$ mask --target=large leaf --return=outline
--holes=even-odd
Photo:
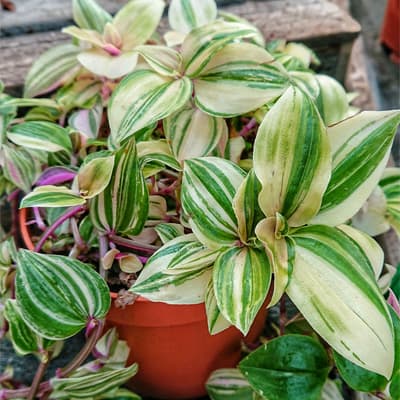
[[[321,223],[334,226],[345,222],[359,210],[377,185],[389,158],[391,145],[398,125],[400,121],[400,111],[366,111],[349,118],[329,128],[328,133],[332,154],[332,175],[323,197],[320,212],[313,220],[314,223]]]
[[[108,114],[112,135],[114,142],[121,142],[141,129],[157,121],[166,117],[183,106],[191,96],[192,88],[190,80],[185,77],[176,80],[172,78],[164,77],[159,75],[155,72],[148,70],[138,70],[125,77],[114,92],[110,102]]]
[[[347,234],[335,228],[319,225],[297,229],[291,236],[295,243],[295,259],[293,271],[286,291],[291,299],[317,333],[323,337],[337,352],[355,364],[390,379],[394,361],[393,328],[388,309],[377,285],[370,259],[359,245]]]
[[[54,47],[48,50],[37,59],[29,71],[25,80],[24,97],[32,97],[49,92],[57,88],[67,81],[76,73],[79,68],[77,57],[80,51],[80,48],[71,44],[62,44]]]
[[[168,242],[162,247],[150,258],[141,272],[138,279],[131,288],[130,291],[141,295],[152,301],[160,301],[171,304],[194,304],[204,302],[205,291],[211,275],[210,269],[198,269],[194,271],[184,272],[180,274],[169,274],[167,270],[170,263],[173,259],[184,247],[192,244],[198,242],[196,238],[192,233],[188,235],[180,236]]]
[[[107,187],[97,196],[91,200],[90,213],[91,218],[94,225],[100,232],[105,232],[128,233],[134,235],[140,233],[147,218],[149,205],[148,194],[146,183],[139,165],[136,149],[135,141],[131,139],[115,153],[114,166],[111,179]]]
[[[247,247],[233,247],[219,256],[215,262],[213,270],[213,278],[215,295],[219,309],[225,318],[245,334],[247,334],[251,326],[267,295],[271,281],[271,267],[267,256],[264,250]]]
[[[388,221],[396,231],[398,236],[400,237],[400,168],[387,168],[379,182],[379,185],[382,189],[384,193],[386,199],[387,219]]]
[[[216,149],[222,137],[225,137],[228,133],[227,125],[224,119],[211,116],[196,108],[190,107],[186,107],[163,120],[164,132],[169,142],[176,159],[182,162],[183,160],[198,157],[208,156]]]
[[[156,29],[161,18],[165,4],[163,0],[154,0],[150,1],[146,0],[130,0],[115,16],[113,22],[114,25],[122,37],[122,50],[131,50],[136,46],[144,43],[149,39]]]
[[[72,145],[66,129],[56,124],[48,122],[36,121],[37,122],[32,121],[15,125],[8,130],[7,137],[14,143],[21,146],[51,152],[63,151],[72,152]]]
[[[308,336],[294,335],[285,335],[272,340],[247,356],[239,363],[239,368],[255,390],[264,398],[271,400],[320,400],[321,392],[330,368],[327,354],[320,343]]]
[[[192,0],[172,0],[168,12],[168,17],[169,25],[175,30],[179,32],[186,33],[190,32],[193,29],[212,22],[217,18],[217,6],[214,0],[204,0],[200,1]]]
[[[35,332],[49,339],[63,339],[72,336],[84,328],[90,319],[103,319],[107,313],[110,306],[110,299],[109,290],[104,280],[88,265],[67,257],[61,256],[39,254],[25,250],[20,250],[18,256],[18,265],[16,279],[16,298],[20,307],[23,319]]]
[[[267,51],[260,47],[249,43],[230,43],[213,55],[210,61],[196,78],[194,84],[196,104],[205,112],[212,115],[227,117],[245,113],[256,109],[281,95],[288,84],[288,78],[283,68],[279,63],[275,62],[273,58]]]
[[[81,28],[88,29],[92,29],[102,34],[105,24],[112,21],[111,15],[102,8],[93,0],[73,0],[72,4],[73,18],[76,24]]]
[[[237,221],[232,204],[234,196],[240,185],[244,179],[244,172],[232,162],[218,158],[212,157],[206,157],[202,158],[197,158],[185,161],[182,185],[182,205],[185,212],[190,218],[190,223],[200,241],[212,248],[233,245],[238,238],[237,227]]]
[[[300,226],[308,222],[319,210],[322,198],[330,176],[330,162],[329,145],[324,125],[314,104],[310,98],[300,90],[296,88],[289,88],[266,115],[259,129],[254,146],[254,170],[263,187],[259,197],[260,206],[266,216],[274,216],[277,211],[286,218],[290,226]]]

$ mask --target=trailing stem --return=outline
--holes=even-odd
[[[50,358],[50,357],[47,351],[43,354],[41,362],[37,370],[30,388],[30,390],[27,397],[27,400],[32,400],[34,399],[39,387],[40,383],[49,364]]]
[[[114,234],[109,234],[108,237],[110,241],[118,245],[120,245],[128,248],[145,252],[151,254],[158,250],[159,248],[160,247],[156,246],[136,241],[118,236]]]

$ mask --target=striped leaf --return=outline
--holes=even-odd
[[[81,205],[85,204],[86,200],[74,191],[64,186],[45,185],[37,187],[31,192],[26,195],[21,201],[20,208],[33,207],[64,207]]]
[[[207,391],[212,400],[262,400],[253,390],[248,381],[238,369],[227,369],[219,369],[212,372],[206,383]]]
[[[256,45],[248,43],[230,43],[214,54],[209,62],[194,81],[195,99],[197,106],[205,112],[215,116],[227,117],[242,114],[256,109],[281,95],[288,84],[288,78],[282,66],[273,60],[272,56],[264,49]]]
[[[238,234],[240,239],[243,243],[247,243],[255,238],[255,227],[264,217],[258,203],[258,196],[261,190],[261,185],[256,176],[253,169],[251,170],[246,178],[240,186],[234,198],[233,203],[234,210],[238,223]]]
[[[72,144],[66,129],[54,123],[38,121],[34,122],[32,121],[15,125],[10,128],[7,134],[8,139],[20,146],[51,152],[63,151],[72,152]]]
[[[97,138],[98,133],[101,125],[101,121],[103,114],[103,107],[100,101],[91,109],[82,109],[75,112],[71,114],[68,120],[68,123],[71,128],[83,134],[87,137],[92,139]]]
[[[222,137],[228,136],[228,130],[227,125],[224,119],[211,116],[194,107],[186,107],[163,120],[164,133],[169,142],[176,159],[181,162],[187,159],[206,156],[210,155],[218,146]]]
[[[231,323],[224,317],[219,309],[216,298],[214,290],[214,284],[211,278],[208,284],[205,295],[205,303],[207,319],[208,329],[210,334],[214,335],[230,327]]]
[[[266,216],[274,216],[277,211],[286,218],[290,226],[300,226],[306,224],[319,210],[323,195],[329,180],[331,163],[329,145],[324,125],[314,104],[310,98],[297,88],[293,87],[288,89],[267,114],[259,128],[254,147],[254,170],[262,185],[262,190],[259,197],[260,206]]]
[[[379,185],[382,189],[384,193],[386,199],[387,219],[388,221],[396,231],[398,236],[400,237],[400,168],[387,168],[384,172],[382,177],[379,182]]]
[[[24,355],[34,353],[38,355],[44,350],[52,346],[53,342],[45,339],[33,332],[24,321],[21,315],[21,311],[16,300],[8,299],[5,305],[5,318],[7,319],[9,326],[9,332],[14,349],[19,355]]]
[[[243,181],[245,173],[241,169],[231,162],[223,159],[212,157],[206,157],[202,158],[197,158],[185,161],[183,176],[181,198],[183,210],[190,218],[190,224],[192,228],[199,240],[210,248],[218,248],[222,246],[229,246],[233,244],[238,240],[237,225],[237,220],[232,203],[236,192]]]
[[[136,133],[141,129],[157,121],[166,117],[182,107],[191,96],[192,89],[192,85],[189,79],[185,77],[176,80],[172,78],[164,77],[159,75],[155,72],[148,70],[138,70],[125,77],[120,83],[114,92],[109,105],[108,113],[111,132],[114,142],[120,142]]]
[[[101,232],[113,232],[121,234],[130,234],[135,235],[141,232],[148,215],[149,199],[145,180],[141,171],[137,155],[135,142],[133,139],[128,142],[115,153],[115,157],[114,166],[110,182],[103,192],[91,200],[90,213],[91,219],[95,227]]]
[[[91,29],[96,31],[102,34],[105,24],[112,21],[112,16],[101,7],[93,0],[73,0],[72,4],[73,18],[75,22],[80,28],[87,29]]]
[[[122,40],[122,51],[131,50],[136,46],[145,43],[155,31],[160,21],[165,5],[163,0],[154,0],[150,1],[146,0],[131,0],[116,14],[113,20],[113,24],[121,36]]]
[[[60,89],[57,93],[56,99],[58,103],[62,108],[65,112],[70,110],[74,108],[92,108],[98,101],[98,96],[101,90],[102,84],[100,81],[93,79],[79,79],[71,84]]]
[[[85,327],[89,319],[103,319],[107,313],[110,306],[110,299],[109,290],[104,280],[88,265],[68,257],[51,255],[44,255],[20,249],[18,256],[16,283],[16,298],[20,307],[23,319],[35,332],[46,338],[57,340],[72,336]]]
[[[271,282],[271,267],[267,255],[263,249],[259,249],[247,247],[233,247],[219,256],[215,262],[213,270],[213,274],[214,292],[219,309],[225,318],[239,329],[246,336],[257,314],[264,302]]]
[[[355,364],[390,379],[394,363],[393,326],[387,306],[376,283],[373,267],[369,259],[357,242],[340,230],[328,226],[317,225],[297,229],[291,236],[295,243],[295,259],[293,271],[287,290],[289,297],[314,329],[335,351]]]
[[[114,163],[114,156],[109,156],[107,157],[97,157],[82,165],[77,175],[79,190],[80,195],[85,199],[90,199],[102,192],[108,185],[111,179]]]
[[[187,33],[194,29],[212,22],[217,18],[217,6],[214,0],[204,0],[200,1],[192,0],[172,0],[169,7],[168,14],[169,25],[176,31],[184,33]]]
[[[4,176],[16,186],[25,192],[29,192],[33,183],[36,181],[41,172],[41,166],[37,157],[23,148],[16,148],[9,145],[3,145],[2,148],[4,156],[2,168],[3,167]]]
[[[33,97],[50,92],[64,84],[75,75],[80,67],[77,58],[80,51],[80,47],[70,44],[64,44],[53,47],[45,52],[35,61],[28,73],[25,82],[24,93],[24,97]]]
[[[231,41],[247,38],[251,38],[257,34],[256,28],[246,24],[218,20],[211,23],[193,30],[187,35],[183,43],[181,52],[183,59],[185,70],[185,74],[191,78],[196,77],[201,74],[203,70],[214,54],[220,50]]]
[[[173,223],[160,223],[154,228],[163,244],[164,244],[184,234],[184,228],[182,225]]]
[[[282,216],[278,215],[275,217],[270,217],[263,220],[256,226],[255,232],[258,238],[263,244],[268,255],[271,265],[274,278],[273,294],[270,301],[269,306],[276,304],[282,296],[287,286],[293,269],[294,255],[294,245],[292,239],[284,236],[287,232],[287,223]]]
[[[211,275],[210,269],[197,270],[178,274],[168,274],[167,269],[174,256],[180,252],[183,247],[198,242],[194,234],[188,234],[176,238],[168,242],[162,247],[150,258],[141,272],[138,279],[129,291],[139,294],[152,301],[161,301],[170,304],[195,304],[204,302],[205,291]]]
[[[377,185],[389,158],[391,145],[398,125],[400,121],[400,111],[366,111],[345,120],[327,129],[331,147],[332,157],[332,175],[323,197],[319,214],[313,219],[313,223],[332,225],[338,225],[345,222],[359,210]]]
[[[339,384],[334,381],[330,379],[327,379],[323,387],[321,400],[344,400],[343,396],[340,389],[339,388]]]
[[[59,112],[60,110],[58,103],[55,100],[47,98],[13,98],[9,100],[6,102],[7,106],[26,107],[41,107],[50,108],[53,113]]]
[[[50,384],[52,388],[52,399],[68,400],[71,399],[85,399],[102,398],[105,393],[117,388],[134,376],[138,370],[138,365],[135,363],[128,367],[116,369],[103,367],[100,371],[80,376],[79,371],[66,378],[59,378],[55,377],[50,380]],[[133,399],[137,399],[139,397],[133,397]],[[115,394],[112,398],[116,399]],[[132,397],[128,397],[128,399],[132,399]]]
[[[140,46],[137,46],[135,50],[141,55],[153,70],[161,75],[166,76],[178,77],[181,71],[182,67],[182,58],[180,54],[176,51],[172,49],[165,46],[153,45],[144,45]]]

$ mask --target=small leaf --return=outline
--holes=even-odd
[[[85,204],[86,200],[75,192],[68,188],[64,186],[57,186],[48,185],[37,187],[31,192],[26,195],[21,201],[20,208],[33,207],[63,207],[76,206]]]
[[[104,318],[110,306],[110,299],[109,290],[104,280],[88,265],[67,257],[61,256],[39,254],[24,250],[20,250],[18,256],[18,265],[16,279],[16,297],[21,310],[21,314],[26,323],[36,332],[49,339],[64,339],[77,333],[87,324],[89,319],[94,318],[99,320]]]
[[[73,0],[72,4],[73,18],[75,22],[80,28],[97,30],[97,32],[102,33],[106,23],[112,20],[112,16],[101,7],[93,0]]]
[[[155,228],[155,229],[161,240],[163,244],[164,244],[175,238],[184,234],[184,229],[182,225],[173,223],[159,223]]]
[[[178,77],[180,73],[182,66],[182,58],[180,54],[176,51],[170,48],[164,46],[152,45],[144,45],[140,46],[137,46],[135,50],[142,56],[153,70],[161,75],[166,76]]]
[[[101,125],[101,121],[103,113],[103,107],[101,102],[97,102],[93,108],[89,109],[85,109],[79,110],[71,114],[68,120],[68,123],[71,128],[79,132],[92,139],[97,138],[98,133]]]
[[[249,381],[254,390],[262,396],[271,400],[320,400],[321,392],[330,368],[327,355],[320,343],[310,337],[298,335],[285,335],[272,340],[251,353],[239,363],[239,369]]]

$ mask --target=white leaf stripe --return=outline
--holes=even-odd
[[[89,318],[101,319],[105,317],[110,305],[110,299],[108,287],[104,281],[91,267],[76,260],[72,260],[67,257],[50,255],[44,255],[20,249],[18,256],[18,266],[16,280],[16,295],[24,319],[34,331],[49,339],[62,339],[72,336],[85,326]]]

